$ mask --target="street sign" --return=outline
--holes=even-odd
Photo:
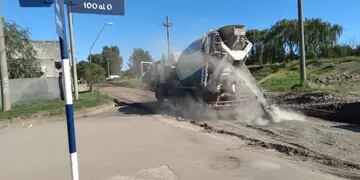
[[[53,1],[54,0],[19,0],[20,6],[23,7],[48,7],[52,5]]]
[[[19,0],[20,6],[23,7],[48,7],[52,5],[54,1],[55,0]],[[64,3],[70,5],[74,4],[73,0],[64,0]]]
[[[77,13],[99,14],[114,15],[125,15],[124,0],[63,0],[65,4],[71,5],[72,12]],[[47,7],[51,6],[54,2],[56,0],[19,0],[20,6],[23,7]]]
[[[81,13],[98,14],[117,15],[123,15],[125,14],[124,5],[124,0],[71,0],[72,2],[71,8],[73,13]]]
[[[72,180],[79,180],[78,163],[77,153],[76,149],[75,126],[73,110],[73,104],[71,84],[70,62],[69,61],[67,49],[66,33],[64,13],[64,2],[74,11],[72,12],[85,13],[99,14],[120,15],[124,15],[124,0],[19,0],[20,6],[25,7],[49,7],[54,2],[55,11],[56,31],[59,36],[61,57],[62,59],[62,66],[65,97],[65,104],[67,123],[67,127],[69,148],[71,167],[71,172]]]
[[[56,29],[57,33],[61,38],[65,39],[65,29],[64,24],[65,26],[64,11],[63,7],[64,9],[63,2],[65,0],[54,0],[55,2],[55,15]]]

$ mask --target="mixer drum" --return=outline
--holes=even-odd
[[[179,58],[177,62],[175,70],[178,78],[180,80],[181,84],[187,87],[191,87],[196,86],[200,84],[203,65],[203,53],[201,52],[202,40],[203,39],[199,39],[186,48]]]
[[[198,86],[201,82],[202,71],[204,63],[205,58],[203,57],[206,56],[203,51],[205,50],[202,43],[207,43],[209,39],[204,39],[200,39],[195,41],[189,46],[184,50],[176,64],[175,68],[176,74],[182,85],[186,87],[194,87]],[[222,43],[226,45],[226,47],[232,51],[236,52],[240,52],[244,53],[243,50],[250,44],[243,39],[242,39],[245,34],[245,26],[241,25],[230,25],[220,28],[216,31],[212,31],[206,36],[212,40],[208,47],[210,47],[210,52],[215,52],[219,55],[218,58],[222,58],[222,53],[223,49],[220,44]]]

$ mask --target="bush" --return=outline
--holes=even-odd
[[[90,63],[85,61],[82,61],[78,63],[77,68],[78,77],[81,81],[85,81],[88,85],[90,87],[90,91],[93,92],[93,87],[95,83],[103,82],[105,79],[105,70],[99,65],[94,63]]]

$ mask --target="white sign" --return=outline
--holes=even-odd
[[[83,13],[98,14],[117,15],[124,15],[124,0],[71,0],[72,4],[71,3],[71,8],[74,13]]]

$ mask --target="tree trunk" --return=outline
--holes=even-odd
[[[259,64],[262,66],[264,62],[263,61],[264,47],[264,45],[260,45],[259,61]]]
[[[94,92],[94,88],[92,87],[95,86],[91,83],[89,84],[90,90],[90,92],[93,93]]]

